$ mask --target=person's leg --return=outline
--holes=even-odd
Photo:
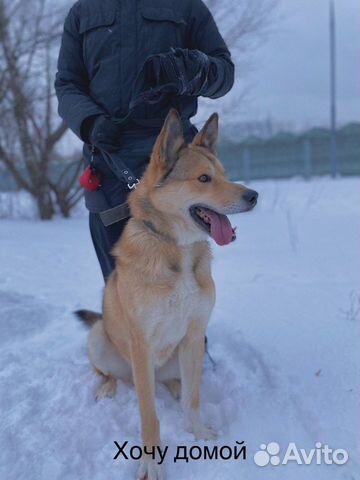
[[[114,268],[115,264],[114,259],[110,253],[113,246],[120,237],[127,222],[127,219],[121,221],[107,227],[104,226],[99,215],[99,214],[89,212],[89,224],[92,241],[95,249],[105,282]]]

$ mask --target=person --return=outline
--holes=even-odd
[[[83,153],[86,163],[91,165],[101,177],[101,187],[96,191],[85,190],[85,202],[89,212],[89,224],[92,239],[105,282],[114,267],[114,260],[110,253],[113,244],[118,240],[127,222],[126,218],[107,226],[103,222],[101,213],[125,202],[129,189],[116,172],[116,161],[110,164],[102,152],[115,152],[122,164],[129,167],[136,177],[140,178],[148,163],[153,145],[169,110],[174,107],[180,114],[186,139],[189,143],[198,131],[189,119],[197,113],[197,97],[202,96],[214,99],[225,95],[232,87],[234,80],[234,65],[229,51],[208,8],[201,0],[106,0],[79,0],[71,8],[65,20],[55,82],[59,114],[71,130],[84,142]]]

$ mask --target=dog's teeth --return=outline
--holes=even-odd
[[[202,219],[205,223],[210,224],[211,224],[211,220],[210,218],[205,211],[203,211],[199,206],[195,211],[198,217]]]

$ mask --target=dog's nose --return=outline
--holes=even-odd
[[[249,203],[251,205],[255,205],[257,201],[258,198],[258,194],[255,190],[247,189],[245,193],[243,195],[243,199]]]

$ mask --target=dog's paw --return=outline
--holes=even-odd
[[[195,409],[191,409],[186,412],[186,427],[189,432],[194,434],[195,438],[198,440],[215,440],[217,437],[217,433],[202,422],[200,414],[198,409],[194,410]]]
[[[191,431],[194,435],[197,440],[213,440],[217,439],[218,436],[216,432],[203,424],[201,424],[191,427]]]
[[[139,467],[137,479],[140,480],[165,480],[162,472],[162,466],[157,463],[157,461],[152,458],[148,458],[147,456],[142,459]]]
[[[96,392],[95,397],[96,401],[99,401],[101,398],[106,397],[112,398],[116,393],[117,386],[117,382],[116,379],[112,378],[108,378],[104,383],[99,386]]]

